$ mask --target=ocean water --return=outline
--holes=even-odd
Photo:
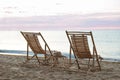
[[[120,30],[92,30],[94,38],[94,39],[96,46],[98,54],[99,54],[104,58],[110,60],[120,60]],[[0,31],[0,53],[6,54],[4,53],[13,54],[26,54],[26,50],[27,48],[26,46],[27,44],[25,40],[21,34],[20,31]],[[69,52],[69,42],[66,35],[65,31],[35,31],[37,32],[41,32],[49,46],[51,50],[57,50],[63,52],[61,53],[68,56]],[[90,46],[90,50],[92,51],[91,44],[88,46]]]

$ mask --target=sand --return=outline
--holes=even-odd
[[[120,62],[108,62],[102,61],[101,63],[102,71],[93,71],[95,72],[83,70],[79,70],[75,67],[66,67],[68,68],[56,66],[51,68],[51,66],[47,65],[38,65],[38,63],[34,61],[29,61],[29,62],[25,64],[23,63],[26,59],[26,57],[25,56],[5,55],[0,54],[0,80],[120,80]]]

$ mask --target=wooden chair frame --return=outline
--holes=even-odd
[[[51,57],[52,56],[53,56],[52,52],[49,47],[47,43],[44,38],[40,32],[35,32],[37,33],[33,32],[22,32],[21,30],[21,33],[24,37],[27,42],[27,61],[31,60],[33,57],[36,57],[40,65],[40,60],[38,58],[37,54],[44,54],[45,58],[45,62],[47,59],[46,60],[47,52],[49,52]],[[45,45],[45,49],[41,49],[43,50],[39,53],[35,51],[34,52],[34,47],[32,47],[32,45],[30,43],[28,38],[30,37],[28,37],[30,34],[36,36],[35,39],[36,37],[35,41],[38,45],[37,47],[39,48],[39,44],[41,47],[41,43],[40,45],[39,41],[36,40],[40,40],[38,38],[39,35],[41,37]],[[29,57],[29,46],[31,48],[34,54],[30,59]],[[47,51],[47,49],[48,49],[48,50]]]
[[[66,34],[68,38],[70,45],[70,50],[69,59],[69,63],[71,63],[71,58],[72,50],[75,58],[76,64],[77,62],[78,69],[80,69],[80,65],[78,61],[77,55],[75,53],[75,49],[74,51],[73,45],[71,40],[71,36],[78,35],[86,36],[90,36],[92,41],[93,47],[93,56],[92,54],[93,58],[92,56],[93,62],[93,66],[94,68],[95,61],[95,59],[98,65],[100,71],[101,69],[101,68],[98,55],[97,51],[94,40],[92,32],[87,32],[73,31],[66,31]],[[90,58],[89,59],[90,61]]]

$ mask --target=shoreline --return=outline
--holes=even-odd
[[[17,53],[16,52],[12,53],[13,52],[6,52],[8,53],[4,52],[0,52],[0,56],[1,54],[6,55],[13,55],[22,56],[26,56],[26,54],[27,56],[26,51],[21,51]],[[120,59],[110,58],[101,57],[104,59],[101,61],[114,62],[120,62]],[[66,52],[61,54],[65,55],[63,56],[69,57],[69,56]],[[32,52],[30,52],[30,57],[32,54]],[[17,51],[17,50],[16,49],[16,51]],[[74,59],[74,58],[73,57],[73,59]]]

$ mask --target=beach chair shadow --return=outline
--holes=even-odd
[[[75,59],[75,61],[77,65],[77,66],[79,70],[84,62],[85,63],[84,60],[85,62],[86,61],[89,61],[87,62],[88,68],[89,70],[92,66],[93,70],[96,66],[97,68],[97,69],[101,70],[101,66],[99,60],[98,54],[97,51],[93,37],[92,32],[87,32],[73,31],[66,31],[67,36],[70,44],[70,54],[69,59],[70,57],[69,63],[71,63],[71,56],[72,52],[73,52]],[[91,49],[90,51],[89,46],[88,42],[89,44],[88,37],[91,39],[92,47],[93,45],[92,51],[92,55],[91,53]],[[83,63],[80,63],[83,59]],[[92,64],[90,64],[90,61],[92,61]]]
[[[39,64],[41,63],[44,64],[50,63],[49,62],[51,59],[51,63],[54,59],[52,52],[49,47],[47,43],[44,38],[40,32],[35,32],[37,33],[33,32],[22,32],[21,30],[21,33],[24,37],[27,42],[27,58],[26,62],[28,62],[28,61],[33,59],[33,58],[37,60]],[[31,50],[32,50],[34,54],[31,56],[29,54],[29,48],[31,48]],[[45,57],[39,57],[38,54],[41,54]],[[41,43],[45,43],[43,44],[44,46],[44,50],[43,47]],[[39,38],[41,38],[42,42],[40,42]],[[42,59],[39,59],[40,58]]]

